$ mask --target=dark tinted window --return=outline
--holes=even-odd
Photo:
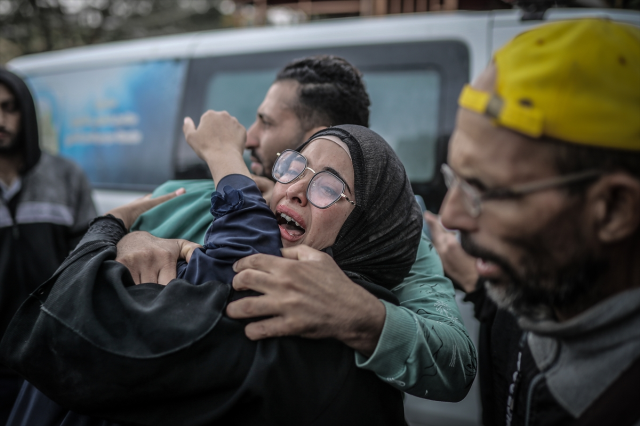
[[[365,80],[372,104],[370,110],[370,126],[390,144],[402,160],[411,182],[430,182],[434,173],[436,158],[436,142],[438,134],[439,103],[440,91],[440,74],[435,70],[431,69],[415,70],[373,71],[365,74]]]

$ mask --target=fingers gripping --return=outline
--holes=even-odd
[[[237,274],[234,278],[232,283],[235,290],[239,291],[252,290],[263,293],[266,293],[270,291],[269,283],[274,280],[272,280],[270,275],[261,271],[253,269],[246,269]]]
[[[247,318],[251,318],[276,315],[276,314],[280,309],[280,302],[277,298],[266,295],[261,296],[248,297],[229,303],[226,310],[228,315],[232,318],[240,319]]]
[[[296,246],[282,249],[282,256],[287,259],[299,260],[304,261],[320,261],[329,257],[324,253],[305,245]]]
[[[280,258],[271,255],[261,254],[256,254],[241,259],[236,262],[233,267],[234,271],[239,273],[240,272],[249,269],[253,269],[267,273],[271,273],[282,266]]]
[[[187,263],[189,263],[192,255],[195,250],[202,247],[201,245],[184,239],[175,240],[179,247],[179,259],[185,259]]]
[[[245,335],[251,340],[258,340],[266,338],[283,336],[296,334],[294,330],[287,324],[284,318],[280,317],[274,317],[268,319],[248,324],[245,328]]]

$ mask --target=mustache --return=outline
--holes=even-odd
[[[262,176],[267,178],[274,182],[275,182],[275,180],[272,175],[271,170],[272,169],[267,169],[265,165],[263,160],[256,151],[255,148],[251,148],[250,151],[251,156],[261,165],[263,169],[262,174]]]
[[[502,270],[509,278],[512,283],[522,282],[522,278],[517,273],[512,265],[504,258],[476,244],[466,232],[460,232],[460,242],[463,249],[466,253],[473,257],[478,258],[494,263],[499,266]]]
[[[501,307],[505,308],[519,316],[523,316],[535,319],[541,319],[553,317],[552,309],[572,309],[589,303],[600,298],[596,287],[597,279],[609,270],[610,264],[607,260],[585,249],[578,249],[564,264],[556,264],[549,259],[541,258],[539,253],[529,252],[522,275],[518,274],[508,261],[496,254],[476,244],[468,233],[461,233],[460,238],[462,247],[468,254],[497,264],[505,273],[508,282],[506,286],[495,286],[490,281],[485,284],[490,297]],[[583,243],[576,246],[582,247]]]
[[[13,135],[13,133],[6,129],[6,127],[2,125],[0,125],[0,133],[4,133],[8,135]]]
[[[264,163],[262,159],[257,152],[255,148],[251,148],[250,150],[251,156],[255,158],[259,164],[263,166],[264,168]]]

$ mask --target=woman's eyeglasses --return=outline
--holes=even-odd
[[[280,183],[284,184],[288,184],[303,176],[307,170],[310,170],[314,175],[309,182],[306,194],[307,198],[311,204],[320,209],[326,209],[338,201],[343,198],[355,206],[356,204],[345,195],[344,192],[346,186],[343,180],[334,174],[328,171],[324,171],[316,172],[307,166],[307,159],[301,154],[293,150],[286,150],[281,153],[278,153],[278,157],[273,167],[272,174],[273,178]]]
[[[603,174],[600,170],[590,170],[582,172],[559,176],[508,188],[496,188],[481,192],[456,174],[447,164],[442,164],[441,169],[447,189],[450,190],[456,186],[459,187],[463,195],[463,202],[466,209],[470,216],[477,218],[480,214],[483,201],[494,199],[508,199],[515,198],[539,191],[573,184],[597,178]]]

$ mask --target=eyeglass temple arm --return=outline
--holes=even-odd
[[[525,184],[506,189],[497,189],[494,191],[490,191],[484,194],[483,199],[490,198],[498,198],[502,196],[524,195],[530,193],[546,189],[565,185],[600,176],[602,172],[598,170],[589,170],[584,172],[568,175],[555,177],[541,182],[536,182],[529,184]]]
[[[351,203],[352,205],[356,206],[355,202],[351,200],[343,193],[341,195],[342,199],[343,198],[347,201]]]

